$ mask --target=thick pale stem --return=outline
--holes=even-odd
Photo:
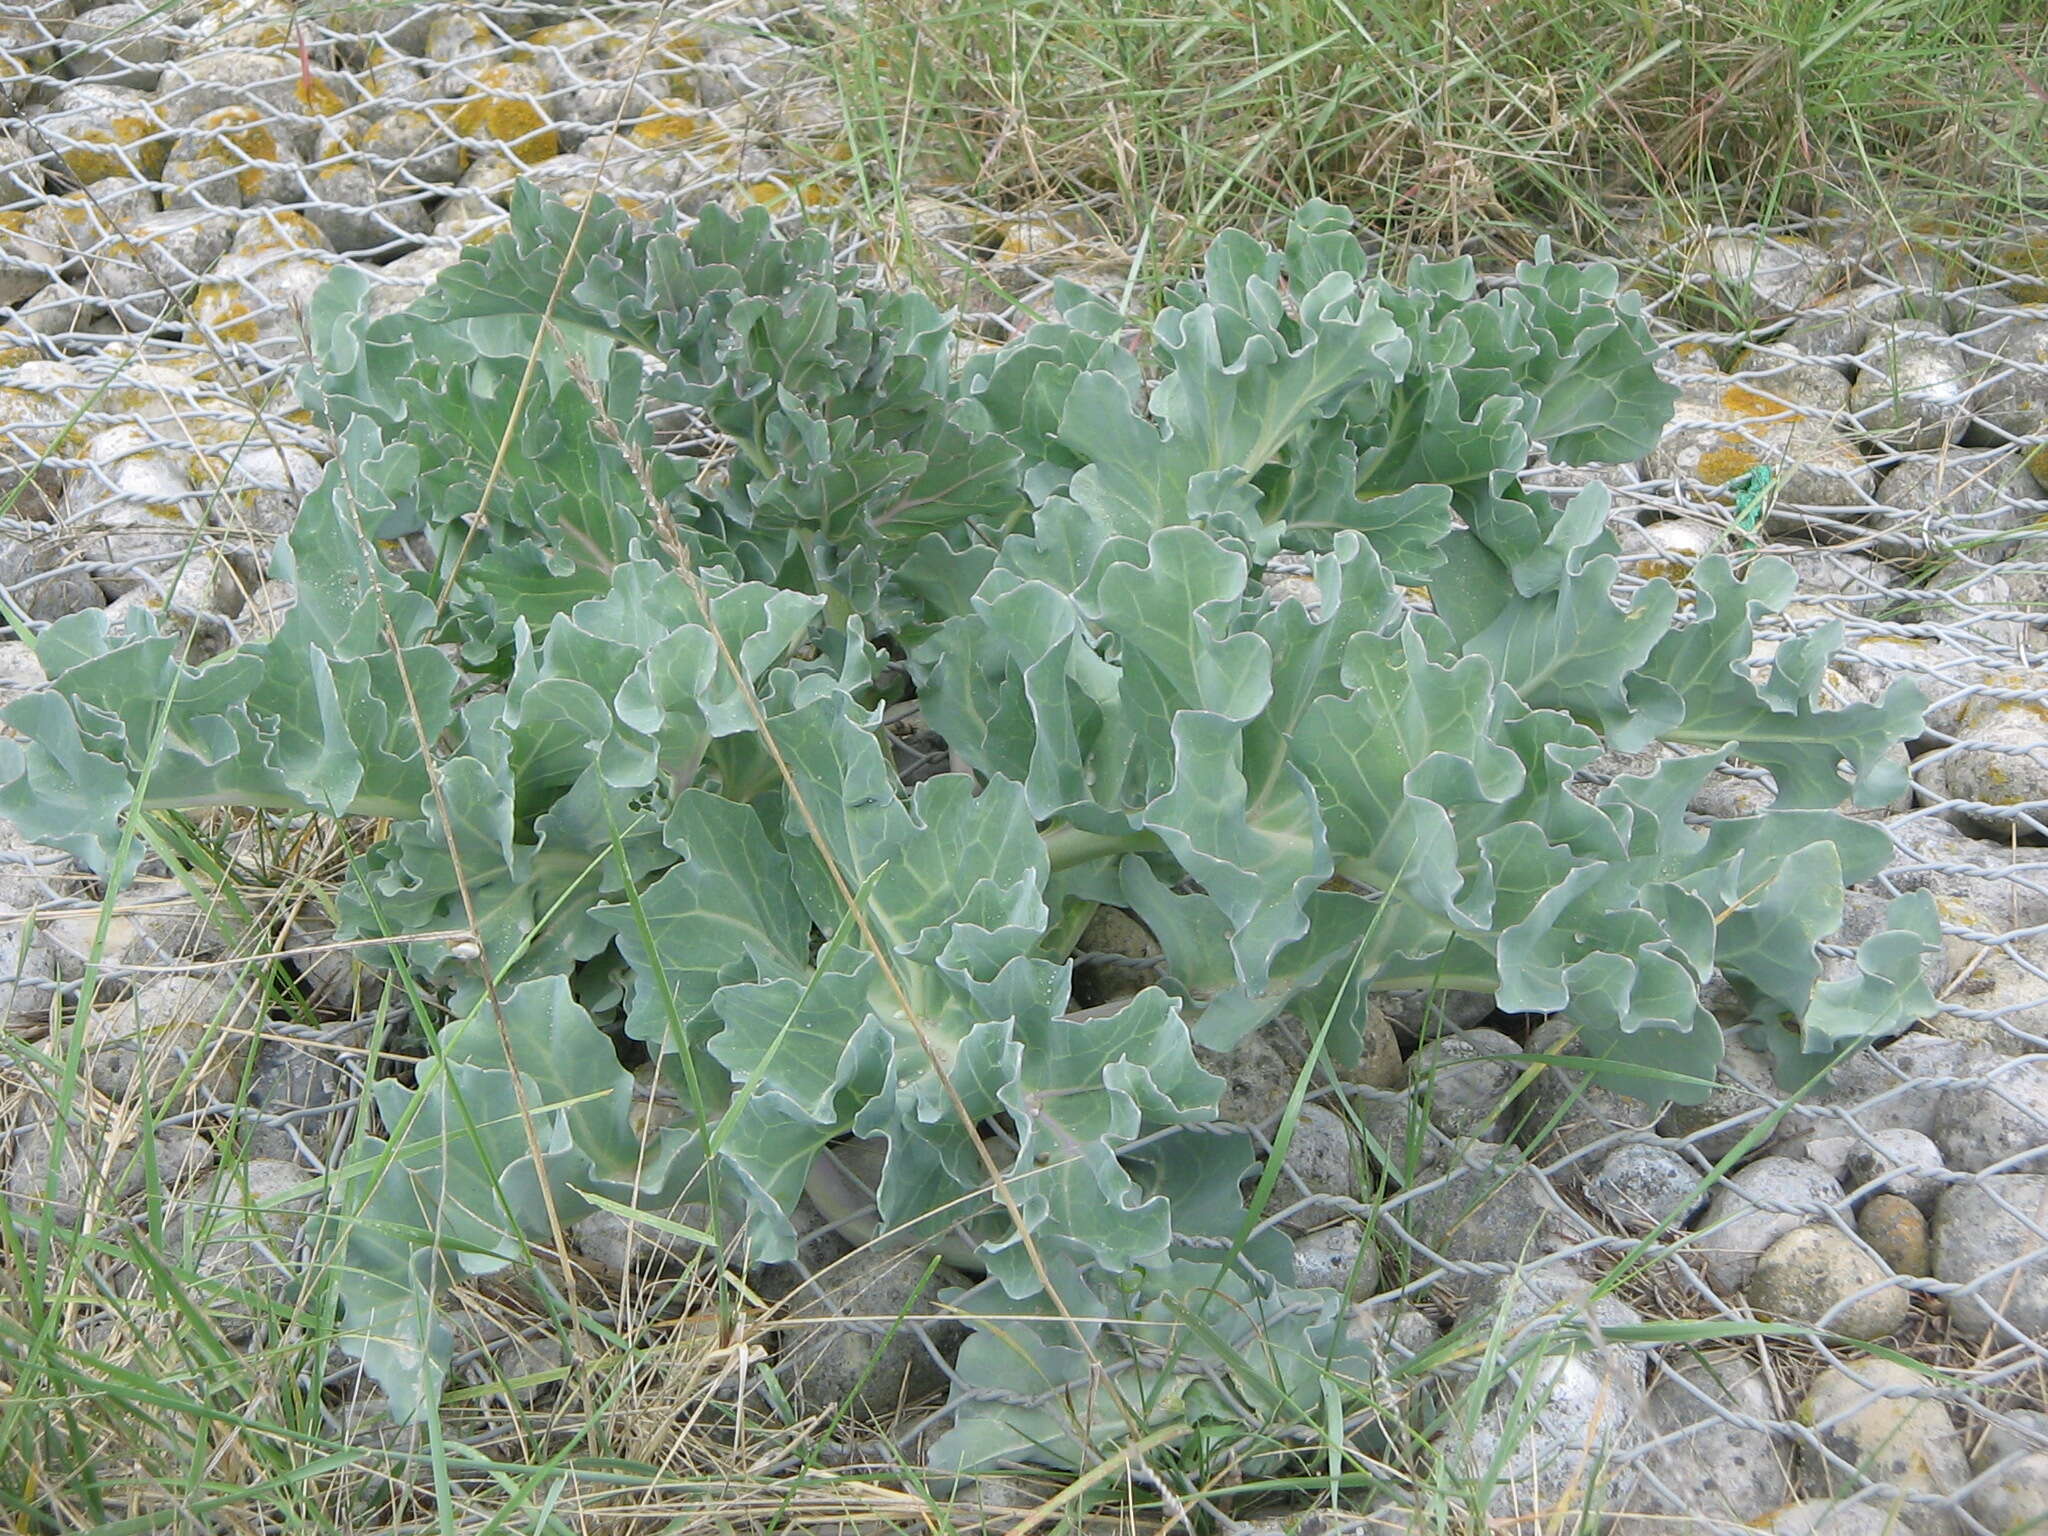
[[[1042,834],[1046,844],[1052,871],[1056,873],[1099,859],[1160,847],[1155,834],[1143,831],[1118,834],[1098,834],[1071,826],[1055,826]]]

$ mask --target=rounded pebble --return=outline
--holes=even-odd
[[[1702,1175],[1684,1157],[1665,1147],[1653,1145],[1629,1145],[1609,1153],[1583,1188],[1586,1201],[1623,1231],[1641,1234],[1672,1220],[1682,1222],[1697,1208],[1702,1196]]]
[[[1990,1339],[2000,1344],[2048,1336],[2048,1174],[1986,1175],[1943,1191],[1932,1222],[1932,1267],[1935,1278],[1957,1289],[1946,1297],[1953,1328],[1975,1343]]]
[[[1929,1219],[1922,1209],[1900,1195],[1885,1193],[1873,1196],[1862,1204],[1857,1213],[1857,1233],[1892,1273],[1903,1276],[1927,1276],[1931,1271],[1931,1243]]]
[[[1470,1134],[1497,1141],[1505,1137],[1510,1091],[1522,1073],[1523,1062],[1497,1059],[1518,1054],[1522,1049],[1516,1042],[1495,1030],[1480,1028],[1444,1035],[1421,1046],[1409,1057],[1407,1077],[1411,1088],[1423,1099],[1431,1122],[1451,1136]]]
[[[1843,1181],[1854,1199],[1885,1192],[1906,1198],[1922,1210],[1930,1213],[1945,1184],[1948,1170],[1941,1151],[1931,1136],[1912,1129],[1895,1127],[1871,1130],[1865,1138],[1854,1138],[1846,1158]]]
[[[1875,1340],[1889,1337],[1905,1322],[1910,1300],[1891,1275],[1861,1244],[1832,1227],[1800,1227],[1783,1235],[1761,1255],[1743,1294],[1760,1317],[1813,1325],[1852,1338]]]
[[[1710,1285],[1723,1296],[1732,1296],[1747,1284],[1763,1254],[1785,1234],[1824,1219],[1844,1203],[1840,1184],[1808,1161],[1770,1155],[1737,1170],[1716,1190],[1688,1250],[1700,1263]]]

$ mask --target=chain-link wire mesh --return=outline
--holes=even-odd
[[[1508,1443],[1480,1509],[1562,1530],[1588,1505],[1623,1512],[1618,1530],[1727,1529],[1823,1494],[1925,1536],[2002,1531],[2048,1504],[2048,1384],[2048,671],[2037,663],[2048,603],[2048,230],[1988,235],[1881,225],[1846,213],[1763,228],[1678,231],[1643,221],[1623,258],[1653,312],[1682,401],[1661,445],[1640,465],[1532,471],[1531,484],[1566,492],[1596,477],[1611,487],[1624,587],[1686,575],[1708,553],[1787,555],[1798,573],[1797,601],[1762,624],[1758,666],[1792,637],[1839,623],[1845,646],[1821,687],[1841,704],[1874,698],[1903,676],[1929,697],[1907,798],[1869,811],[1897,846],[1890,869],[1846,900],[1850,940],[1886,895],[1930,891],[1944,921],[1936,1014],[1788,1110],[1760,1054],[1736,1044],[1708,1105],[1649,1116],[1560,1065],[1538,1076],[1498,1055],[1528,1045],[1528,1026],[1469,996],[1387,999],[1379,1060],[1282,1113],[1306,1040],[1277,1026],[1219,1065],[1263,1152],[1286,1122],[1284,1174],[1265,1215],[1361,1299],[1358,1316],[1412,1403],[1436,1404],[1434,1466]],[[266,553],[321,472],[328,446],[288,392],[313,291],[337,263],[371,272],[380,309],[409,302],[468,245],[498,229],[516,176],[575,200],[600,187],[633,211],[756,203],[833,226],[847,255],[933,287],[994,343],[1049,304],[1056,276],[1119,292],[1135,263],[1095,209],[997,209],[953,189],[907,189],[879,223],[860,220],[834,95],[807,49],[816,17],[772,4],[596,5],[29,2],[0,23],[0,588],[33,626],[88,608],[156,608],[205,655],[273,630],[291,592],[266,580]],[[250,1123],[272,1157],[320,1170],[356,1094],[363,1005],[306,913],[266,930],[332,1023],[273,1020],[274,1096],[194,1103],[186,1124]],[[959,1329],[925,1305],[901,1326],[854,1250],[867,1236],[858,1198],[826,1218],[777,1288],[795,1316],[880,1315],[852,1331],[908,1349],[881,1376],[926,1391],[926,1408],[896,1417],[896,1443],[913,1451],[946,1425]],[[1,872],[15,964],[7,1022],[25,1035],[78,992],[100,913],[91,884],[66,857],[9,840]],[[125,903],[98,976],[105,1001],[233,967],[163,870]],[[1143,944],[1084,943],[1079,971],[1105,997],[1159,973]],[[1731,766],[1693,804],[1705,820],[1768,805],[1768,775]],[[906,779],[944,770],[945,750],[906,710],[891,722]],[[25,645],[0,641],[0,686],[17,693],[41,677]],[[1629,1328],[1645,1322],[1697,1324],[1706,1352]],[[1742,1333],[1757,1318],[1804,1317],[1833,1331]],[[1395,1488],[1421,1464],[1388,1444],[1378,1462]],[[1478,1356],[1443,1345],[1450,1324],[1494,1339]],[[1585,774],[1589,788],[1642,762],[1610,756]],[[1561,1317],[1585,1324],[1577,1353],[1558,1353]],[[1311,600],[1303,569],[1268,578]]]

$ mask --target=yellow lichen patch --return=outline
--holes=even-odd
[[[530,34],[526,40],[529,49],[542,49],[569,48],[605,35],[610,30],[605,23],[589,18],[580,18],[573,20],[545,26]]]
[[[196,450],[220,447],[228,448],[228,459],[249,443],[263,441],[260,430],[256,430],[256,419],[245,402],[222,398],[207,400],[208,412],[181,418],[179,425],[187,442]],[[200,451],[194,455],[194,465],[209,461],[226,462]]]
[[[2048,442],[2034,447],[2027,455],[2024,461],[2025,466],[2041,486],[2048,489]]]
[[[1909,217],[1903,221],[1903,228],[1913,233],[1936,238],[1957,238],[1967,233],[1966,226],[1952,218],[1923,212]]]
[[[1761,461],[1756,452],[1731,434],[1723,434],[1716,445],[1701,453],[1696,470],[1697,479],[1711,484],[1723,485],[1756,468]]]
[[[199,341],[208,336],[227,342],[255,342],[259,337],[259,329],[243,284],[229,282],[202,285],[192,304],[194,323],[188,340]]]
[[[1993,258],[1998,268],[2014,275],[2006,284],[2006,293],[2020,304],[2048,303],[2048,234],[2041,234],[2001,248]]]
[[[1977,696],[1967,700],[1958,712],[1957,734],[1963,736],[1979,731],[2000,717],[2027,716],[2037,725],[2048,726],[2048,705],[2036,700],[2019,700]],[[2037,690],[2042,682],[2040,675],[2023,671],[2007,671],[1986,676],[1979,680],[1984,687],[2020,691]]]
[[[188,456],[188,475],[200,490],[216,491],[225,486],[233,472],[233,460],[228,456],[207,452],[202,449]]]
[[[257,197],[262,187],[268,164],[280,159],[277,138],[259,110],[242,104],[219,108],[194,121],[187,130],[187,141],[201,138],[209,140],[204,157],[225,170],[241,167],[235,174],[236,185],[243,198]]]
[[[0,369],[10,368],[20,364],[38,360],[41,354],[34,348],[26,346],[12,346],[0,345]]]
[[[1690,581],[1693,567],[1685,562],[1667,559],[1636,562],[1631,567],[1638,576],[1647,581],[1661,578],[1675,586],[1681,586]]]
[[[459,243],[465,246],[481,246],[487,244],[501,234],[510,224],[509,214],[500,214],[475,220],[448,232],[454,234]]]
[[[302,75],[293,93],[296,106],[300,111],[317,116],[332,116],[343,111],[347,105],[341,95],[316,77],[309,78]]]
[[[161,123],[150,113],[134,110],[111,113],[104,123],[69,128],[65,136],[70,140],[59,156],[69,171],[83,184],[141,172],[146,180],[159,176],[169,152],[169,139]]]
[[[657,203],[622,188],[610,188],[605,193],[612,203],[631,218],[643,220],[652,220],[660,210]],[[562,193],[562,201],[567,207],[580,211],[588,204],[597,189],[586,187],[577,187]]]
[[[823,182],[808,182],[794,189],[778,181],[763,180],[745,184],[737,195],[741,206],[755,205],[766,208],[772,213],[779,213],[798,205],[805,209],[816,209],[835,206],[842,197],[837,189]]]
[[[1787,414],[1790,409],[1787,404],[1739,384],[1734,384],[1723,390],[1718,399],[1722,409],[1731,415],[1744,418],[1774,417]]]
[[[456,107],[450,124],[462,138],[497,144],[527,165],[535,165],[560,153],[558,135],[537,102],[547,89],[546,79],[533,66],[501,62],[477,71],[478,91]]]
[[[1028,261],[1050,257],[1071,249],[1083,242],[1080,233],[1049,217],[1002,221],[983,231],[981,243],[994,248],[994,261]]]
[[[637,146],[649,149],[700,149],[730,142],[730,136],[715,118],[679,98],[665,98],[628,131],[627,138]]]
[[[13,210],[0,210],[0,236],[13,237],[18,240],[34,239],[35,210],[17,209]]]
[[[323,232],[304,215],[290,210],[264,209],[259,217],[243,227],[234,240],[233,251],[239,255],[301,250],[328,250],[332,247]]]
[[[702,37],[685,22],[672,20],[659,28],[649,49],[657,60],[673,64],[694,64],[702,61],[706,51]]]
[[[1919,258],[1927,263],[1935,276],[1944,282],[1957,281],[1962,277],[1958,256],[1955,251],[1947,246],[1920,239],[1905,239],[1895,249],[1901,254]],[[1930,229],[1929,234],[1939,233]]]

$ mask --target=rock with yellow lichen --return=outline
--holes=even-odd
[[[183,455],[164,445],[151,429],[134,423],[112,426],[95,434],[86,444],[80,464],[65,474],[61,520],[66,539],[77,558],[94,563],[94,577],[111,597],[142,583],[145,572],[159,575],[170,570],[192,550],[204,526],[204,501],[191,482]]]
[[[1961,344],[1980,361],[1980,376],[1968,404],[1975,418],[2006,439],[2048,435],[2048,297],[2002,314],[1963,338]]]
[[[282,137],[265,110],[247,104],[222,107],[199,117],[184,130],[163,167],[166,206],[232,209],[290,202],[305,195],[300,156]]]
[[[322,230],[332,248],[343,255],[372,255],[408,247],[429,229],[432,221],[431,205],[439,200],[439,188],[421,184],[408,185],[388,169],[380,170],[343,135],[332,132],[324,136],[305,180],[309,194],[307,217]]]
[[[535,65],[512,62],[494,62],[462,67],[466,87],[462,96],[447,112],[446,120],[464,149],[472,158],[497,148],[530,166],[559,153],[559,137],[545,104],[549,92],[545,75]]]
[[[1903,292],[1903,318],[1945,329],[1952,317],[1950,294],[1970,280],[1960,253],[1959,231],[1929,220],[1916,230],[1884,240],[1862,261],[1863,268],[1871,277]]]
[[[227,250],[231,236],[231,214],[203,209],[177,208],[143,216],[121,233],[108,236],[86,256],[83,290],[101,301],[126,329],[149,329],[176,312],[195,284]]]
[[[844,188],[830,178],[786,178],[779,175],[742,180],[721,201],[738,210],[759,206],[778,216],[827,210],[841,205],[845,198]]]
[[[171,144],[172,132],[149,94],[127,87],[80,81],[60,87],[48,107],[32,116],[35,132],[49,145],[72,179],[87,185],[118,176],[152,181],[162,168]]]
[[[295,446],[237,442],[224,444],[190,456],[190,472],[195,484],[209,495],[210,521],[224,529],[232,541],[267,558],[272,544],[290,532],[304,497],[318,485],[324,471],[321,462],[311,452]]]
[[[201,285],[193,301],[186,334],[188,342],[248,348],[265,362],[284,363],[306,356],[306,309],[333,265],[308,254],[268,260],[257,266],[242,261],[223,262],[223,270]]]
[[[460,259],[460,251],[443,245],[430,245],[409,253],[371,272],[376,284],[366,300],[367,312],[373,317],[403,309],[424,295],[440,273]]]
[[[29,227],[40,241],[56,249],[63,263],[73,263],[109,235],[131,227],[135,221],[160,209],[158,197],[151,185],[130,177],[111,178],[49,200],[33,212]]]
[[[505,217],[512,188],[525,169],[505,154],[493,154],[474,162],[464,174],[455,192],[442,203],[437,211],[433,233],[441,237],[501,220]]]
[[[196,358],[170,358],[155,362],[148,353],[139,355],[125,342],[110,342],[80,367],[88,394],[98,397],[90,419],[130,419],[152,427],[179,447],[210,441],[209,430],[245,435],[250,431],[252,403],[225,392],[198,372]]]
[[[622,143],[644,151],[673,152],[684,158],[723,157],[734,155],[739,132],[725,115],[695,105],[686,97],[671,97],[654,101],[644,112],[626,120],[622,133]]]
[[[430,12],[416,50],[432,64],[448,65],[485,58],[503,46],[501,36],[475,8],[447,6]]]
[[[295,210],[264,208],[238,225],[228,255],[233,256],[252,256],[267,252],[332,251],[324,233],[305,215]]]
[[[195,343],[248,347],[266,362],[285,362],[305,355],[305,311],[337,260],[321,231],[301,214],[265,209],[261,218],[243,226],[230,249],[198,289],[191,305],[187,339]]]
[[[508,228],[510,216],[506,210],[486,199],[466,195],[448,201],[437,215],[432,232],[437,240],[451,239],[466,247],[473,247],[484,243]]]
[[[165,124],[180,131],[223,107],[242,106],[260,109],[281,139],[301,156],[312,151],[327,120],[344,109],[353,91],[345,76],[312,66],[292,49],[280,48],[224,48],[174,62],[166,68],[155,99],[155,108]]]
[[[1800,526],[1802,510],[1812,509],[1836,516],[1870,506],[1876,472],[1826,414],[1802,410],[1726,374],[1700,369],[1684,378],[1673,424],[1645,460],[1645,475],[1654,480],[1670,480],[1711,494],[1765,465],[1774,472],[1771,527]]]
[[[442,187],[454,181],[461,172],[461,149],[445,122],[422,107],[400,106],[355,120],[345,137],[393,196],[421,187]]]
[[[1939,454],[1904,457],[1884,476],[1877,493],[1879,505],[1867,515],[1872,527],[1913,531],[1931,547],[1967,552],[1974,561],[1992,562],[2019,551],[2024,541],[2015,537],[2039,520],[2042,511],[2031,504],[2040,492],[2025,466],[2023,454],[2013,448],[1971,449],[1957,446]]]
[[[1961,712],[1982,686],[2009,686],[2014,673],[2010,663],[1982,653],[1982,649],[1936,635],[1899,635],[1880,632],[1851,635],[1834,657],[1834,667],[1850,679],[1871,699],[1879,698],[1897,677],[1911,681],[1927,700],[1926,729],[1938,736],[1958,736],[1962,733]]]
[[[1990,261],[1994,274],[2003,279],[2004,295],[2021,305],[2048,304],[2048,228],[2038,228],[2003,241],[1991,254]]]
[[[1971,363],[1960,346],[1947,334],[1923,322],[1906,322],[1879,329],[1866,349],[1849,400],[1857,431],[1891,451],[1928,452],[1958,440],[1970,423]]]
[[[65,24],[61,37],[64,72],[73,79],[94,81],[148,91],[155,89],[164,66],[185,41],[185,30],[174,11],[150,0],[114,0],[82,12]]]
[[[1807,240],[1794,237],[1767,238],[1748,234],[1731,234],[1704,239],[1690,253],[1686,277],[1715,311],[1738,327],[1772,323],[1794,316],[1827,290],[1838,274],[1839,263],[1827,251]]]
[[[56,277],[61,260],[59,251],[38,233],[37,222],[29,212],[20,210],[0,211],[0,305],[13,306],[35,293]]]
[[[1848,375],[1829,363],[1807,357],[1776,345],[1746,348],[1735,360],[1730,371],[1732,376],[1767,400],[1822,418],[1832,418],[1846,408],[1851,388]]]
[[[0,108],[19,110],[31,101],[39,88],[52,78],[56,50],[55,26],[64,18],[53,13],[47,23],[33,15],[25,15],[18,4],[0,11]]]
[[[706,38],[685,22],[666,20],[643,21],[627,24],[597,23],[584,19],[540,30],[526,39],[525,47],[550,84],[549,110],[572,140],[609,129],[613,123],[628,124],[669,102],[699,106],[696,69],[706,53]]]
[[[294,0],[200,0],[178,7],[186,37],[173,56],[185,60],[221,49],[268,49],[293,47],[298,40],[307,38],[303,8]],[[318,63],[327,63],[326,51],[314,33],[308,47]],[[160,2],[153,7],[161,14]]]
[[[39,379],[34,365],[12,367],[0,373],[0,502],[13,501],[12,519],[23,522],[55,521],[62,506],[63,468],[57,461],[67,447],[75,447],[68,428],[82,398],[72,390],[52,387]]]
[[[1921,783],[1941,797],[1970,803],[1956,812],[1978,834],[2004,840],[2015,835],[2028,842],[2038,836],[2038,828],[2048,825],[2048,705],[2035,700],[1979,696],[1966,701],[1958,711],[1953,733],[1962,745],[1947,749],[1920,766]],[[2031,691],[2048,693],[2048,677],[2037,674],[2016,674]]]
[[[1710,553],[1726,552],[1731,543],[1727,530],[1699,518],[1678,517],[1625,525],[1617,531],[1620,544],[1620,575],[1640,582],[1661,579],[1683,589],[1690,586],[1694,567]]]
[[[1800,311],[1774,339],[1774,344],[1811,357],[1851,367],[1869,344],[1874,328],[1889,326],[1904,320],[1931,319],[1930,306],[1891,282],[1866,282],[1829,294]]]

